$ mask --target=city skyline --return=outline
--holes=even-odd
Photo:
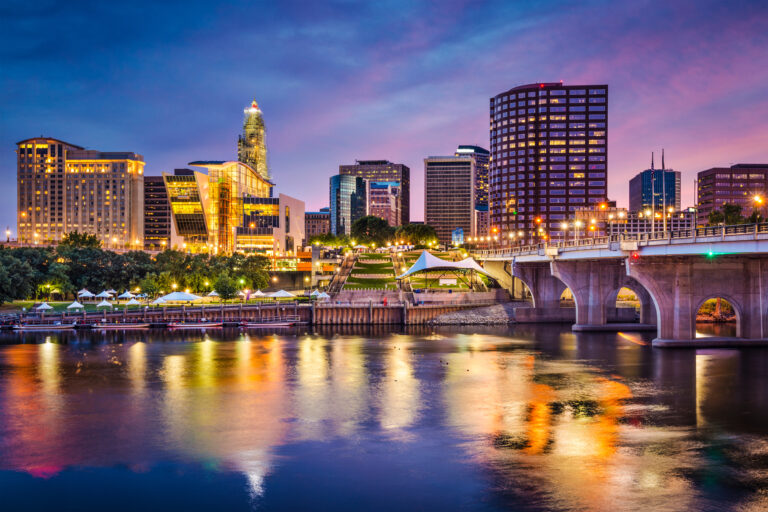
[[[193,4],[178,17],[178,6],[158,6],[156,20],[128,38],[114,37],[118,27],[147,5],[131,6],[125,18],[106,21],[107,12],[95,9],[87,20],[76,9],[42,6],[0,8],[9,28],[0,36],[8,51],[0,56],[3,122],[0,126],[0,173],[6,180],[15,175],[15,142],[40,135],[89,143],[108,152],[127,147],[145,156],[147,175],[155,176],[200,158],[236,159],[232,141],[241,127],[243,105],[256,97],[269,129],[267,139],[270,170],[281,191],[306,201],[308,211],[326,206],[327,180],[341,164],[359,159],[389,159],[421,170],[423,158],[463,143],[488,147],[487,101],[500,91],[537,80],[608,84],[611,89],[608,197],[627,205],[627,181],[646,164],[648,152],[664,145],[669,165],[682,173],[683,207],[693,204],[693,181],[699,171],[740,162],[768,161],[768,121],[765,117],[768,74],[766,7],[757,3],[690,3],[669,7],[657,2],[612,6],[600,1],[576,7],[560,4],[524,6],[493,4],[433,6],[402,4],[398,9],[365,5],[352,14],[337,6],[311,6],[299,11],[291,4],[234,7],[222,10]],[[15,228],[15,187],[1,189],[0,222]],[[422,220],[423,172],[412,176],[413,220]],[[454,66],[469,60],[494,72],[455,76]],[[101,43],[96,48],[76,35],[87,23]],[[215,40],[197,36],[215,31],[227,34]],[[587,40],[574,38],[586,28],[595,36]],[[392,34],[384,29],[395,22],[404,28]],[[260,21],[258,34],[247,29],[257,17]],[[253,47],[269,47],[271,52],[254,52]],[[188,30],[188,21],[195,20],[196,29]]]

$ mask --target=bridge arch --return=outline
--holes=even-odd
[[[629,276],[622,276],[619,280],[608,292],[605,297],[604,302],[606,310],[606,318],[609,318],[608,310],[615,308],[618,296],[622,289],[628,289],[634,293],[640,305],[639,323],[648,325],[657,323],[658,316],[656,304],[648,290],[639,282],[635,279]]]
[[[719,298],[725,300],[733,309],[735,317],[736,329],[735,337],[742,337],[744,329],[742,325],[743,313],[743,307],[731,294],[716,293],[705,296],[698,301],[693,309],[694,314],[693,317],[693,332],[696,332],[696,326],[698,315],[703,305],[710,300]]]

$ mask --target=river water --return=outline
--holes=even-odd
[[[648,334],[575,334],[561,326],[519,326],[510,328],[453,328],[394,330],[367,328],[244,334],[239,331],[30,334],[0,334],[0,509],[6,511],[294,510],[373,511],[408,510],[471,511],[520,510],[607,511],[768,510],[768,349],[717,350],[651,349]]]

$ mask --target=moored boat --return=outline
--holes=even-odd
[[[280,328],[291,327],[295,325],[295,321],[277,321],[273,322],[241,322],[240,325],[241,328]]]
[[[173,329],[194,329],[215,328],[219,328],[223,327],[223,322],[174,322],[172,323],[168,323],[166,327]]]
[[[127,330],[146,329],[150,327],[150,323],[98,323],[91,325],[91,328],[97,330]]]
[[[17,324],[13,326],[13,330],[28,331],[42,331],[63,330],[67,330],[74,329],[77,324],[75,323],[69,324],[56,323],[52,324]]]

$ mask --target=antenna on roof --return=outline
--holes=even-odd
[[[651,166],[650,169],[653,170],[654,170],[654,153],[652,152]]]
[[[664,161],[664,150],[662,147],[662,170],[664,170],[666,169]]]

